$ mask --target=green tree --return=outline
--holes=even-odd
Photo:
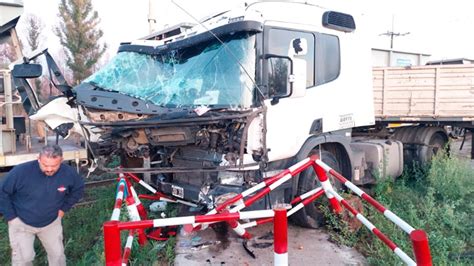
[[[66,55],[66,65],[70,68],[73,73],[73,83],[77,84],[93,73],[95,65],[106,50],[107,46],[99,41],[103,35],[103,31],[98,28],[100,21],[97,11],[93,10],[91,0],[62,0],[59,4],[59,13],[58,15],[60,19],[59,26],[54,29],[55,33],[58,37]]]

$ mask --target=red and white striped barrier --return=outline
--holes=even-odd
[[[231,213],[238,212],[243,209],[251,205],[255,202],[263,197],[285,182],[289,180],[293,177],[297,175],[313,164],[315,159],[317,159],[316,155],[301,161],[287,169],[276,175],[266,179],[263,181],[228,200],[223,203],[207,213],[206,215],[210,215],[218,213],[225,209],[233,204],[238,202],[239,203],[228,211]],[[206,224],[201,225],[193,224],[194,229],[203,229],[208,228]],[[253,194],[255,194],[244,201],[243,199]],[[260,190],[260,192],[256,192]]]
[[[228,224],[234,232],[242,238],[245,239],[249,239],[253,236],[245,229],[247,228],[243,227],[244,226],[235,220],[230,220],[226,222],[228,223]]]
[[[312,190],[294,199],[291,203],[292,204],[299,202],[301,202],[299,204],[295,206],[288,210],[287,211],[287,217],[288,217],[295,213],[318,198],[324,193],[323,189],[320,187],[317,188]],[[255,221],[250,222],[243,224],[242,225],[243,228],[248,228],[260,225],[266,223],[271,222],[274,220],[271,218],[265,218],[263,219],[259,219]]]
[[[288,168],[282,172],[272,177],[268,178],[254,186],[229,199],[207,213],[205,214],[208,215],[217,214],[233,204],[237,202],[243,203],[243,198],[248,196],[254,193],[263,188],[272,184],[276,181],[287,175],[289,172]],[[203,230],[207,228],[209,224],[193,224],[193,230]]]
[[[411,239],[415,255],[415,260],[416,258],[417,265],[428,266],[432,266],[432,262],[429,245],[428,240],[428,238],[426,234],[423,230],[415,230],[410,233],[410,239]]]
[[[338,202],[330,192],[333,188],[330,182],[325,170],[320,166],[314,162],[313,167],[324,191],[329,201],[332,208],[335,213],[341,213],[342,209]]]
[[[131,184],[129,184],[129,189],[134,200],[134,204],[137,210],[141,220],[143,220],[147,219],[147,215],[146,211],[137,194],[135,190]]]
[[[120,236],[120,230],[143,230],[147,228],[189,224],[195,223],[214,222],[229,221],[241,219],[254,219],[272,217],[276,214],[273,210],[259,210],[257,211],[253,211],[233,213],[225,213],[210,215],[204,215],[180,217],[169,218],[149,220],[124,222],[112,221],[105,222],[103,226],[104,238],[104,248],[106,263],[106,265],[122,265],[122,254]]]
[[[374,207],[387,218],[399,227],[409,235],[415,229],[403,220],[374,199],[355,185],[349,181],[340,174],[318,159],[315,163],[318,165],[337,179],[348,188],[356,194]]]
[[[129,192],[126,198],[127,206],[132,222],[117,222],[121,211],[114,211],[112,221],[104,223],[104,242],[107,265],[116,265],[121,260],[122,265],[126,264],[131,251],[131,244],[133,240],[133,236],[135,229],[142,237],[145,228],[184,225],[190,225],[193,229],[204,228],[213,223],[225,221],[240,236],[244,238],[251,238],[246,228],[274,221],[275,246],[275,265],[288,265],[287,242],[287,218],[312,202],[324,194],[326,195],[334,212],[341,213],[341,204],[408,265],[417,265],[414,261],[393,242],[337,193],[329,181],[328,174],[332,175],[359,196],[373,206],[386,217],[410,235],[416,259],[418,265],[431,265],[431,258],[428,241],[425,232],[421,230],[416,230],[403,220],[320,160],[315,154],[276,175],[266,179],[258,184],[229,199],[204,215],[168,218],[162,219],[146,220],[146,212],[139,198],[154,199],[182,203],[192,207],[197,205],[181,200],[169,198],[132,174],[126,173],[126,175],[153,193],[153,196],[138,195],[127,179],[119,185],[115,207],[120,204],[124,193]],[[311,165],[322,186],[295,197],[291,202],[293,208],[277,208],[273,210],[266,210],[241,212],[241,210],[251,205],[285,182],[308,168]],[[121,257],[120,240],[120,230],[131,230],[126,245],[123,258]],[[238,223],[242,219],[254,219],[254,221],[244,224]],[[144,214],[139,213],[140,205]],[[116,242],[118,238],[118,246]]]
[[[287,221],[287,211],[285,207],[276,207],[274,210],[275,213],[274,218],[274,266],[288,266],[288,235],[287,228],[288,230]]]
[[[112,221],[118,221],[120,216],[123,199],[125,191],[126,183],[124,179],[122,178],[121,178],[118,184],[117,189],[115,202],[114,207],[111,218]]]
[[[336,192],[334,191],[330,191],[336,199],[358,219],[365,226],[384,243],[399,257],[408,265],[416,265],[416,263],[392,241],[378,229],[369,221],[361,214],[356,210],[345,200]]]
[[[324,194],[324,190],[320,187],[317,188],[312,190],[300,196],[301,200],[302,199],[300,203],[288,211],[288,216],[290,216],[312,202],[318,198],[323,194]]]
[[[431,265],[431,256],[428,241],[426,234],[423,230],[416,230],[402,219],[386,208],[381,204],[345,178],[339,173],[320,160],[315,160],[315,164],[336,178],[348,188],[371,205],[392,222],[408,234],[412,241],[415,256],[417,263],[416,263],[394,243],[363,216],[355,210],[352,206],[333,190],[329,192],[360,221],[381,240],[398,256],[406,263],[409,265]]]
[[[178,199],[173,199],[159,192],[151,186],[144,181],[139,178],[135,175],[131,173],[125,173],[126,175],[136,182],[155,195],[156,195],[157,198],[152,198],[155,199],[170,202],[183,204],[192,207],[197,207],[197,205],[193,203],[186,201]]]
[[[131,250],[134,237],[134,230],[130,230],[129,232],[129,236],[127,238],[126,243],[122,260],[122,266],[126,266],[128,263],[129,258],[131,254]]]
[[[125,180],[126,181],[128,194],[125,200],[125,201],[127,205],[127,209],[129,216],[129,218],[133,221],[138,221],[142,220],[138,206],[142,206],[144,212],[144,209],[142,205],[137,203],[133,194],[134,194],[134,190],[129,181]],[[137,230],[138,236],[138,241],[141,246],[145,245],[147,242],[147,238],[145,233],[144,230]],[[145,212],[145,216],[146,218],[146,214]]]
[[[258,200],[275,189],[277,187],[289,180],[293,177],[297,175],[313,164],[316,157],[308,158],[303,160],[292,166],[279,175],[276,176],[280,177],[275,179],[269,184],[261,188],[262,190],[236,206],[230,209],[230,212],[237,212],[251,205]],[[245,197],[251,194],[247,194],[241,196]],[[284,176],[283,173],[287,173]]]
[[[118,266],[122,265],[122,251],[120,235],[120,230],[118,226],[120,222],[118,221],[108,221],[103,224],[104,244],[105,262],[107,266]]]

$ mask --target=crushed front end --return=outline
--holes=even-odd
[[[155,41],[125,44],[121,45],[118,53],[110,63],[74,88],[80,115],[79,123],[88,131],[90,149],[98,164],[109,171],[142,173],[159,189],[180,198],[210,205],[216,196],[232,192],[238,193],[246,182],[254,182],[255,175],[248,179],[243,169],[258,169],[264,155],[263,123],[264,109],[260,104],[255,82],[256,54],[256,33],[262,28],[258,22],[237,22],[219,28],[218,37],[206,32],[175,42],[154,46]],[[109,167],[118,161],[121,168]]]

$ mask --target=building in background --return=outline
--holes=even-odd
[[[375,66],[409,66],[424,65],[429,61],[431,54],[422,53],[410,52],[388,49],[372,48],[372,65]]]
[[[426,65],[438,65],[463,64],[474,64],[474,60],[465,58],[457,58],[453,59],[447,59],[431,61],[427,62]]]

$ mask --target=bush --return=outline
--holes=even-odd
[[[473,220],[474,172],[468,162],[441,154],[434,158],[430,165],[422,166],[416,166],[404,172],[403,176],[395,181],[386,178],[375,187],[375,199],[415,228],[425,230],[428,236],[433,261],[433,265],[474,265],[474,261],[472,257],[474,244],[472,236],[473,228]],[[359,233],[363,241],[356,242],[355,246],[367,257],[370,264],[379,265],[388,265],[401,264],[402,262],[392,251],[375,236],[364,227]],[[373,208],[365,205],[364,214],[372,223],[402,249],[408,255],[414,259],[411,242],[407,234],[396,226]],[[344,227],[343,223],[337,228]],[[346,244],[353,241],[345,241]]]

